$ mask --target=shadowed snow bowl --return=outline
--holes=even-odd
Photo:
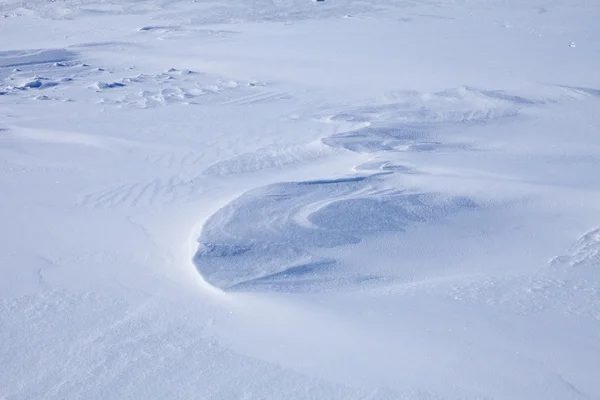
[[[439,219],[457,211],[477,207],[473,200],[463,197],[445,197],[435,193],[412,193],[387,187],[385,177],[376,175],[367,177],[274,184],[247,192],[218,211],[205,224],[194,259],[197,269],[210,284],[225,290],[243,290],[307,291],[346,287],[367,281],[388,280],[394,277],[372,275],[367,268],[347,270],[334,258],[323,254],[324,250],[341,246],[358,245],[364,237],[404,232],[411,224]]]

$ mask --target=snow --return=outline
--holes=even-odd
[[[201,399],[592,399],[600,397],[600,177],[600,85],[596,68],[600,63],[600,4],[593,0],[353,1],[93,1],[7,1],[0,8],[0,399],[196,398]]]

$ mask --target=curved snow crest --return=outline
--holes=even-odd
[[[260,149],[254,152],[245,153],[235,157],[221,161],[212,165],[202,172],[205,175],[225,176],[243,173],[251,173],[273,168],[280,168],[299,163],[317,159],[329,155],[333,150],[319,142],[305,145],[297,145],[284,147],[278,146],[271,146]]]
[[[463,124],[482,124],[506,118],[518,117],[523,107],[542,103],[544,102],[506,93],[501,91],[488,91],[465,87],[434,93],[408,92],[392,92],[387,95],[389,103],[359,107],[329,116],[328,120],[335,122],[365,122],[365,127],[337,134],[323,139],[322,142],[329,147],[344,149],[359,153],[412,152],[451,152],[471,150],[466,143],[443,140],[438,136],[437,131],[444,126]]]
[[[545,103],[549,100],[534,98],[527,98],[502,91],[482,90],[470,87],[460,87],[433,93],[410,91],[395,91],[387,94],[385,103],[381,104],[361,106],[350,109],[345,108],[342,112],[330,117],[332,121],[351,121],[355,122],[366,121],[373,123],[394,123],[420,125],[455,123],[473,123],[484,122],[518,115],[520,110],[525,106]]]
[[[300,182],[279,183],[252,190],[225,206],[208,220],[199,239],[199,247],[194,257],[195,266],[208,283],[227,291],[284,291],[288,292],[333,290],[375,285],[401,279],[391,273],[375,273],[366,262],[354,264],[342,257],[346,247],[357,245],[367,238],[378,235],[401,234],[415,224],[437,220],[457,212],[478,207],[474,199],[425,191],[412,191],[399,187],[398,177],[408,174],[419,174],[418,170],[392,161],[395,153],[440,152],[463,152],[473,150],[468,143],[452,141],[440,134],[445,126],[460,124],[481,124],[504,118],[518,116],[522,107],[538,104],[536,101],[498,91],[484,91],[466,87],[435,93],[401,92],[388,94],[389,104],[363,106],[322,117],[327,122],[354,124],[355,129],[323,138],[321,143],[333,151],[342,150],[373,155],[372,161],[356,166],[352,176]],[[308,156],[307,148],[297,148],[281,153],[276,149],[242,156],[213,166],[209,172],[223,175],[256,170],[297,161]]]
[[[477,206],[473,200],[465,197],[446,197],[436,193],[409,192],[392,188],[380,174],[357,176],[339,179],[274,184],[247,192],[221,209],[208,220],[199,239],[199,247],[194,257],[195,266],[207,282],[223,290],[236,291],[283,291],[290,292],[324,290],[374,284],[387,281],[394,277],[374,275],[365,270],[345,268],[334,256],[324,254],[327,249],[358,244],[365,237],[395,232],[404,232],[411,224],[439,219],[455,212]]]
[[[508,99],[502,95],[463,88],[433,94],[411,93],[390,94],[391,104],[363,107],[324,117],[329,122],[352,123],[356,128],[323,139],[322,143],[333,150],[340,149],[377,155],[373,161],[357,166],[353,176],[300,182],[279,183],[249,191],[214,214],[205,224],[194,259],[197,269],[208,283],[227,291],[318,291],[374,285],[393,280],[398,277],[374,274],[368,265],[351,266],[330,249],[357,245],[367,237],[404,232],[413,224],[436,220],[458,211],[478,207],[471,198],[445,196],[439,193],[403,190],[391,176],[417,173],[414,169],[386,160],[386,155],[399,152],[469,151],[465,143],[441,141],[435,135],[435,129],[443,124],[486,121],[518,115],[518,104],[529,104],[523,100]],[[283,164],[296,161],[306,155],[306,149],[294,149],[285,157],[274,151],[246,155],[214,166],[209,172],[223,174],[252,170],[247,166],[271,167],[274,159]]]

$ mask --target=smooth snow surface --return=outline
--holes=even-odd
[[[273,399],[538,400],[600,399],[600,3],[596,0],[388,0],[367,2],[347,0],[105,1],[4,1],[0,8],[0,399]]]

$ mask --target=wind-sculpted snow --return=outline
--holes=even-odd
[[[600,399],[600,218],[600,114],[598,0],[190,0],[1,0],[0,9],[0,177],[0,399],[268,399],[473,400]]]
[[[252,152],[243,154],[217,163],[212,165],[202,173],[208,175],[226,176],[241,173],[255,172],[266,169],[275,168],[279,168],[301,162],[320,158],[328,155],[332,150],[328,147],[324,146],[320,143],[313,143],[306,145],[298,145],[285,147],[277,146],[271,146]]]
[[[433,128],[438,124],[478,123],[516,116],[523,107],[549,101],[548,99],[534,98],[529,99],[503,91],[485,90],[469,87],[461,87],[432,93],[409,91],[398,91],[387,93],[388,102],[383,104],[360,106],[343,110],[327,117],[330,121],[368,122],[374,124],[402,124],[410,127],[409,131],[412,136],[418,136],[420,131]],[[555,91],[554,96],[558,96],[568,88]]]
[[[74,58],[75,53],[64,49],[42,49],[38,50],[22,50],[0,51],[0,68],[13,68],[53,63],[62,63]]]
[[[199,239],[200,245],[194,259],[198,270],[208,283],[226,290],[254,291],[258,290],[303,291],[321,290],[393,281],[396,276],[374,274],[368,267],[353,269],[337,258],[335,252],[322,250],[360,244],[364,237],[409,231],[412,225],[437,220],[459,211],[477,208],[477,202],[471,198],[415,190],[399,185],[402,174],[417,174],[416,170],[394,161],[398,153],[441,152],[472,152],[469,144],[445,138],[439,131],[448,126],[475,123],[483,123],[519,115],[520,106],[534,104],[522,98],[496,91],[489,92],[468,88],[462,88],[435,93],[400,92],[389,94],[390,104],[352,108],[321,118],[324,122],[356,124],[357,129],[323,138],[321,142],[329,148],[373,155],[377,159],[354,167],[354,176],[299,182],[283,182],[249,191],[214,214],[207,222]],[[292,162],[304,152],[271,149],[241,156],[212,165],[205,173],[222,175],[240,172],[250,172]]]
[[[339,134],[323,140],[324,143],[332,147],[339,147],[359,153],[375,153],[384,151],[422,151],[426,152],[437,151],[453,151],[466,149],[468,145],[461,143],[445,143],[428,138],[427,132],[423,129],[411,126],[388,128],[390,127],[374,127],[372,126],[351,132]]]
[[[64,102],[84,102],[122,108],[153,108],[175,104],[196,105],[218,104],[236,106],[244,106],[270,103],[293,98],[290,94],[272,89],[265,82],[226,80],[187,69],[171,67],[163,71],[142,72],[133,66],[125,67],[109,67],[82,62],[80,51],[91,48],[108,48],[116,46],[135,48],[132,43],[93,42],[75,45],[67,49],[24,50],[6,51],[0,52],[0,94],[19,99],[46,100]]]
[[[390,277],[373,275],[366,270],[345,270],[335,258],[320,255],[319,250],[360,243],[363,237],[394,232],[404,232],[413,224],[435,220],[457,211],[477,207],[472,199],[459,197],[446,197],[433,193],[413,193],[388,186],[383,176],[373,175],[327,180],[276,184],[250,191],[221,209],[208,220],[199,241],[200,245],[194,260],[199,271],[209,283],[227,290],[256,290],[305,291],[343,287],[394,279]]]
[[[556,266],[567,266],[575,269],[590,268],[600,270],[600,228],[597,228],[580,237],[576,244],[572,246],[567,255],[564,255],[556,257],[551,261],[551,265]]]
[[[600,320],[600,305],[597,300],[600,293],[600,228],[596,228],[580,237],[578,241],[563,255],[551,259],[548,268],[541,269],[530,275],[522,275],[502,277],[487,277],[452,285],[446,293],[453,299],[486,305],[524,315],[551,311],[573,316],[584,317]]]
[[[333,6],[317,8],[309,1],[299,0],[275,1],[267,1],[257,0],[253,1],[231,0],[220,2],[210,3],[208,7],[197,1],[193,2],[196,7],[189,7],[187,2],[181,0],[155,1],[150,3],[135,1],[122,1],[112,0],[100,2],[92,0],[79,0],[75,3],[31,1],[25,2],[9,0],[0,5],[0,17],[21,17],[25,15],[34,15],[44,18],[62,19],[67,18],[82,17],[86,15],[101,15],[111,16],[129,13],[140,14],[159,11],[166,13],[173,19],[187,17],[194,25],[236,22],[280,22],[311,19],[328,18],[353,14],[355,15],[380,9],[383,4],[356,3],[348,1],[335,2]],[[386,1],[386,7],[404,8],[409,7],[411,3]],[[170,26],[159,26],[155,28],[170,28]]]

